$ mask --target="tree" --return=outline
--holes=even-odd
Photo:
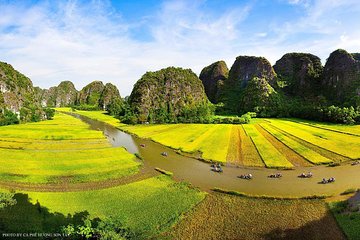
[[[17,203],[15,199],[14,198],[13,199],[14,195],[13,193],[0,192],[0,209],[2,209],[6,207],[7,206],[11,206],[16,204]]]
[[[45,115],[47,120],[52,120],[55,114],[55,110],[51,108],[46,108],[44,109]]]
[[[4,113],[0,113],[0,126],[16,124],[20,124],[19,123],[18,115],[9,110],[5,109],[4,108]]]

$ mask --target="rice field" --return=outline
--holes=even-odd
[[[120,128],[123,130],[132,133],[143,138],[149,138],[156,142],[160,143],[169,147],[191,153],[198,151],[202,153],[202,157],[206,160],[212,160],[220,162],[226,162],[228,151],[228,146],[230,141],[231,129],[231,125],[227,125],[223,124],[219,125],[211,124],[176,124],[171,125],[145,125],[125,126]]]
[[[360,148],[360,137],[332,131],[316,128],[302,124],[297,123],[289,121],[281,120],[271,120],[271,125],[284,131],[290,134],[306,141],[317,146],[344,156],[352,159],[356,159],[360,158],[360,151],[358,151]]]
[[[54,231],[58,232],[61,226],[55,219],[60,217],[67,218],[74,217],[80,213],[89,212],[89,219],[99,218],[102,220],[110,218],[137,233],[141,234],[145,239],[166,230],[177,222],[183,213],[188,211],[204,199],[205,193],[192,188],[184,183],[176,183],[167,176],[159,176],[128,184],[105,189],[88,191],[72,192],[22,192],[29,197],[23,202],[18,201],[19,204],[0,212],[1,231],[10,232],[22,232],[27,229],[32,232],[36,230],[48,229],[49,225],[53,225]],[[39,210],[39,206],[47,208],[50,213],[44,216]]]
[[[247,125],[243,125],[244,128],[248,136],[251,138],[255,145],[262,159],[267,167],[282,168],[292,168],[293,164],[287,160],[285,156],[280,153],[256,128],[255,125],[249,125],[251,124]]]
[[[300,143],[290,138],[273,128],[268,124],[261,124],[261,126],[280,141],[297,153],[313,164],[321,164],[332,163],[333,161],[308,148]]]
[[[104,136],[101,131],[90,130],[88,125],[73,117],[61,113],[57,113],[53,120],[26,124],[6,126],[0,128],[0,162],[1,166],[0,173],[0,181],[28,183],[38,183],[79,182],[98,181],[131,175],[137,172],[141,163],[136,162],[136,157],[128,152],[122,147],[113,148]]]
[[[257,199],[227,195],[216,194],[212,194],[207,196],[205,200],[200,203],[197,208],[191,211],[173,228],[165,235],[172,239],[243,239],[311,239],[315,240],[324,239],[346,239],[324,202],[320,200],[296,200],[264,199]]]

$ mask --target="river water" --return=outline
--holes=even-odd
[[[70,114],[89,124],[91,129],[102,131],[109,141],[115,147],[122,146],[132,153],[139,153],[145,162],[143,167],[152,170],[157,167],[172,172],[175,180],[188,182],[201,189],[207,191],[216,187],[228,190],[232,190],[253,195],[265,195],[283,197],[300,197],[314,195],[337,195],[346,190],[352,188],[360,188],[360,165],[353,166],[346,164],[335,167],[320,166],[306,167],[299,167],[294,170],[286,170],[278,171],[273,169],[261,168],[253,168],[230,166],[223,166],[223,173],[218,173],[211,171],[210,164],[185,156],[179,154],[174,150],[162,145],[147,139],[142,139],[124,132],[108,124],[75,114]],[[321,178],[329,178],[334,176],[337,182],[326,184],[320,184]],[[249,180],[239,179],[237,175],[251,173],[254,179]],[[313,173],[313,177],[304,179],[298,177],[302,172],[306,173],[310,171]],[[281,172],[284,177],[277,179],[268,178],[269,174]],[[167,158],[161,155],[162,152],[168,152]],[[141,147],[140,144],[145,144],[145,147]]]

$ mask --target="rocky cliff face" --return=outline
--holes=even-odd
[[[108,83],[105,85],[100,81],[95,81],[87,85],[79,92],[76,89],[74,85],[71,81],[62,81],[58,86],[45,89],[35,88],[36,98],[41,100],[41,104],[44,106],[53,107],[62,107],[80,105],[90,105],[95,107],[99,107],[105,109],[108,104],[115,98],[121,99],[119,91],[115,85]]]
[[[119,91],[116,86],[110,83],[106,83],[108,84],[105,84],[104,88],[100,96],[99,102],[99,106],[105,109],[107,105],[111,103],[111,101],[115,100],[116,99],[121,99]]]
[[[278,77],[278,83],[288,95],[297,96],[301,96],[305,97],[310,96],[315,96],[319,94],[319,90],[322,72],[323,72],[323,69],[320,58],[314,55],[305,53],[287,53],[279,60],[278,60],[274,66],[274,69]]]
[[[236,58],[236,59],[229,72],[229,84],[233,84],[235,83],[242,88],[246,87],[249,80],[253,79],[254,77],[266,79],[272,86],[275,80],[276,74],[270,63],[267,59],[263,57],[245,56],[240,56]]]
[[[40,104],[36,97],[34,88],[32,83],[30,79],[22,74],[16,70],[9,64],[0,61],[0,110],[4,110],[5,108],[19,114],[21,109],[28,109],[34,112],[41,112]],[[27,121],[26,116],[24,116],[24,121]]]
[[[75,104],[76,102],[78,92],[75,88],[74,84],[70,81],[62,81],[58,86],[49,88],[48,90],[46,89],[42,90],[40,89],[36,90],[38,98],[42,100],[41,101],[42,106],[55,107],[60,107],[71,106]]]
[[[330,102],[337,104],[344,105],[360,105],[360,67],[359,54],[351,54],[343,50],[339,49],[330,54],[328,59],[324,68],[324,76],[322,82],[322,89],[324,94]]]
[[[184,109],[194,108],[210,103],[206,96],[202,82],[190,69],[186,69],[170,67],[156,72],[148,72],[143,75],[141,79],[137,81],[130,96],[129,101],[131,105],[139,116],[142,121],[151,120],[153,116],[158,117],[164,115],[175,118],[179,116]]]
[[[224,61],[218,61],[204,68],[201,72],[199,77],[203,84],[205,89],[205,92],[209,99],[212,103],[217,103],[220,93],[222,85],[223,87],[224,82],[227,78],[229,73],[228,67]]]
[[[240,56],[236,58],[236,59],[229,72],[229,76],[225,83],[220,97],[221,101],[225,103],[224,111],[230,113],[242,113],[244,112],[240,103],[241,99],[241,94],[246,88],[250,80],[257,78],[262,79],[272,86],[276,85],[276,74],[268,60],[262,57],[244,56]]]
[[[78,98],[78,104],[97,105],[99,104],[100,97],[103,91],[105,86],[104,86],[103,82],[99,81],[94,81],[84,87],[79,93]]]

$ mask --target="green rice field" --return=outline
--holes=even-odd
[[[100,131],[90,130],[87,124],[73,117],[64,114],[58,113],[53,120],[33,123],[1,127],[0,132],[0,163],[2,166],[0,170],[0,181],[31,183],[83,182],[92,181],[98,181],[113,178],[117,178],[130,175],[138,172],[140,163],[136,161],[136,157],[128,152],[122,147],[112,148],[108,141]]]

